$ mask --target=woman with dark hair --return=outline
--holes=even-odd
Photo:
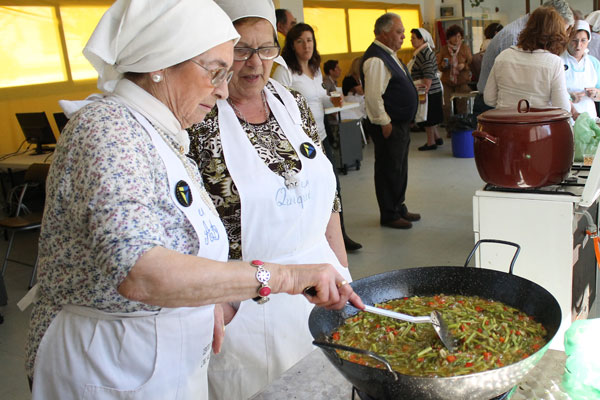
[[[327,138],[324,108],[334,106],[323,84],[323,80],[320,68],[321,57],[318,51],[313,28],[309,24],[299,23],[291,28],[286,37],[286,42],[281,54],[288,66],[289,72],[282,66],[278,66],[272,77],[282,84],[297,91],[305,97],[318,129],[318,134],[328,159],[334,164],[334,157],[332,145]],[[363,246],[354,241],[346,234],[343,219],[343,213],[340,212],[341,225],[345,248],[350,251],[358,250]],[[338,193],[341,198],[339,180],[336,172],[336,185]]]
[[[409,63],[411,66],[411,75],[417,86],[424,86],[427,97],[427,113],[426,120],[418,124],[425,128],[427,136],[427,143],[417,149],[420,151],[435,150],[437,146],[443,144],[443,139],[438,135],[436,126],[443,121],[442,98],[442,89],[439,77],[435,54],[433,52],[434,45],[433,40],[428,31],[423,28],[416,28],[411,30],[411,43],[415,49],[413,57],[413,62]]]
[[[362,57],[357,57],[352,60],[350,69],[347,76],[344,77],[342,84],[342,90],[345,97],[350,94],[355,95],[364,95],[364,91],[362,86],[362,82],[360,76],[360,68],[362,60]]]
[[[324,121],[324,106],[333,106],[323,85],[323,80],[320,68],[321,57],[317,50],[317,45],[313,29],[309,24],[299,23],[290,29],[286,37],[286,42],[281,54],[291,72],[291,82],[284,67],[278,67],[273,74],[273,78],[281,83],[298,91],[306,98],[319,130],[319,138],[323,141],[327,137]]]
[[[482,53],[486,51],[487,47],[496,34],[503,29],[503,25],[499,23],[490,23],[484,30],[484,36],[485,38],[482,43],[480,47],[480,52],[483,52]]]
[[[450,98],[456,93],[469,93],[471,90],[468,84],[471,79],[470,65],[472,58],[472,54],[470,49],[467,45],[463,43],[464,32],[463,28],[457,25],[452,25],[446,31],[447,44],[443,46],[437,56],[438,67],[442,73],[441,81],[443,85],[444,99],[444,119],[447,121],[450,114]],[[466,99],[459,99],[456,110],[460,113],[466,113]]]
[[[488,79],[484,93],[484,100],[487,105],[498,108],[505,107],[516,107],[520,99],[527,99],[531,107],[542,107],[555,106],[570,112],[570,104],[566,84],[564,64],[559,56],[564,50],[568,42],[565,26],[565,21],[555,9],[547,7],[539,7],[532,13],[519,37],[517,45],[502,51],[496,59]]]

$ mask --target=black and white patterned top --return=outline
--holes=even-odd
[[[216,106],[206,117],[202,123],[196,124],[189,128],[190,138],[190,150],[189,155],[198,165],[206,188],[226,228],[230,245],[229,259],[242,259],[241,232],[241,202],[238,192],[226,165],[219,133],[219,120]],[[240,119],[241,125],[260,157],[271,170],[281,176],[285,173],[284,162],[291,171],[297,172],[303,167],[300,159],[272,113],[264,124],[247,124]],[[302,128],[319,148],[321,145],[318,134],[318,129],[305,98],[297,91],[290,89],[299,106],[302,122]],[[259,135],[268,136],[275,152],[263,145],[264,141]],[[332,212],[339,212],[341,208],[339,198],[336,194]],[[278,98],[277,92],[269,82],[266,87]]]
[[[435,55],[429,46],[425,46],[414,58],[414,63],[411,70],[411,76],[413,80],[424,79],[432,79],[432,83],[429,90],[429,94],[437,93],[442,91],[440,80],[438,76],[438,69],[437,60]]]

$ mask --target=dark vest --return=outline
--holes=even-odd
[[[386,112],[390,117],[393,122],[409,122],[413,120],[416,114],[418,103],[418,93],[406,68],[403,63],[405,73],[391,55],[382,48],[373,42],[363,55],[362,63],[372,57],[377,57],[381,59],[391,73],[391,78],[383,95],[384,107]],[[360,74],[364,86],[366,83],[361,64]]]

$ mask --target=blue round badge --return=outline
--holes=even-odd
[[[302,155],[310,159],[311,159],[315,158],[317,153],[315,148],[312,144],[308,142],[305,142],[300,145],[300,151]]]
[[[185,181],[181,180],[175,185],[175,194],[176,198],[181,205],[185,207],[189,207],[193,201],[191,190],[188,184]]]

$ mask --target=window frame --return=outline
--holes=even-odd
[[[348,9],[374,9],[381,10],[382,14],[390,9],[404,9],[417,10],[419,15],[419,25],[423,26],[423,16],[420,4],[397,3],[377,2],[346,1],[341,4],[337,2],[310,0],[303,1],[303,8],[328,8],[345,9],[345,14],[346,36],[347,48],[351,50],[349,19]],[[340,56],[357,56],[363,54],[365,51],[349,51],[341,53],[330,53],[325,56],[328,58],[340,58]],[[397,52],[401,55],[410,55],[415,50],[411,47]],[[407,39],[410,40],[410,32],[405,32]],[[374,34],[372,39],[375,39]]]
[[[66,39],[61,15],[60,8],[64,6],[76,7],[95,6],[104,6],[109,7],[115,2],[112,0],[13,0],[10,1],[0,0],[0,6],[28,7],[32,6],[43,7],[52,7],[57,20],[57,27],[60,43],[61,58],[66,72],[66,80],[59,82],[51,82],[28,85],[16,86],[0,88],[0,100],[10,100],[16,98],[31,97],[39,97],[71,92],[88,88],[96,83],[96,78],[77,80],[73,80],[67,48]]]

